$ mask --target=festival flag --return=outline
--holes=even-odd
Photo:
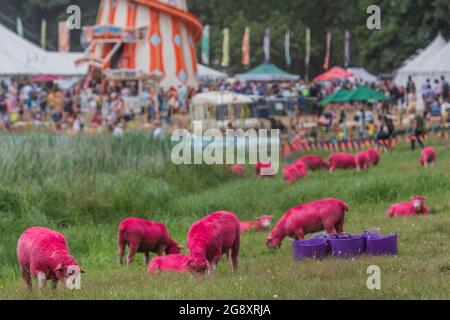
[[[42,19],[41,24],[41,47],[45,49],[46,47],[46,39],[47,27],[47,23],[45,19]]]
[[[210,49],[209,45],[210,33],[210,26],[206,25],[203,30],[202,38],[201,43],[201,59],[203,64],[208,65],[209,65],[210,61]]]
[[[229,29],[227,28],[226,27],[223,31],[223,49],[221,66],[224,68],[225,68],[229,67],[230,61],[230,55],[229,36]]]
[[[58,48],[59,52],[68,52],[70,49],[70,34],[66,21],[60,21],[58,24]]]
[[[285,57],[286,65],[289,69],[291,67],[292,63],[292,61],[290,53],[290,32],[288,29],[285,35]]]
[[[21,37],[23,38],[24,37],[23,26],[22,21],[20,17],[17,17],[16,21],[17,27],[17,34]]]
[[[242,61],[241,61],[243,66],[248,67],[250,64],[250,28],[248,27],[246,27],[243,39],[242,46]]]
[[[305,55],[305,78],[307,82],[309,79],[309,70],[310,60],[311,42],[311,31],[308,27],[306,30],[306,37],[305,44],[306,42]]]
[[[351,36],[350,31],[346,30],[345,32],[344,57],[344,67],[347,68],[350,66],[351,54]]]
[[[266,28],[264,35],[263,46],[264,52],[264,56],[265,58],[264,63],[269,64],[270,62],[270,45],[271,47],[270,40],[270,28]]]
[[[326,53],[323,68],[326,70],[330,69],[329,68],[330,59],[331,49],[332,33],[330,32],[327,33],[326,46]]]

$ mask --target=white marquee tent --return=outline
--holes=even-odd
[[[442,76],[446,76],[448,80],[450,77],[450,42],[437,53],[427,62],[420,68],[420,72],[427,76],[435,78]]]
[[[354,67],[356,68],[349,68],[346,70],[353,74],[356,75],[349,80],[357,81],[355,80],[361,80],[368,83],[376,83],[379,81],[378,80],[377,76],[373,75],[363,68],[358,68]]]

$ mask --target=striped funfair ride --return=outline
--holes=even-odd
[[[90,70],[101,70],[106,79],[115,80],[149,80],[164,88],[183,86],[197,87],[197,61],[195,43],[201,38],[202,30],[202,25],[198,19],[187,11],[186,0],[101,0],[95,25],[83,28],[82,38],[86,48],[84,56],[77,63],[87,63],[91,66]]]

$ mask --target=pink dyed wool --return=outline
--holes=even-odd
[[[291,184],[295,183],[297,180],[299,176],[299,174],[296,167],[293,165],[285,165],[283,169],[283,177],[285,181]]]
[[[189,268],[192,273],[197,275],[204,274],[207,269],[210,274],[214,271],[223,254],[229,254],[234,272],[236,272],[238,267],[238,257],[240,245],[240,225],[239,220],[234,213],[225,211],[218,212],[214,212],[193,224],[190,229],[187,236],[187,245],[191,258],[189,264]]]
[[[118,241],[119,261],[122,266],[124,262],[125,248],[127,245],[129,249],[127,260],[129,265],[132,263],[137,252],[144,253],[145,260],[145,264],[148,265],[150,252],[157,253],[158,255],[169,254],[179,254],[181,246],[172,240],[164,224],[143,219],[135,218],[127,218],[120,223],[117,231]]]
[[[332,173],[337,169],[352,169],[356,168],[356,161],[355,157],[351,154],[345,153],[337,153],[335,154],[331,154],[329,157],[329,165],[330,173]]]
[[[369,154],[367,152],[361,151],[363,152],[359,152],[356,156],[356,166],[358,171],[367,170],[369,167],[371,161],[370,158]]]
[[[411,198],[411,202],[400,203],[392,205],[387,212],[386,216],[389,218],[396,217],[409,217],[421,215],[428,215],[429,211],[425,204],[425,197],[421,196],[415,196]]]
[[[307,166],[309,170],[317,170],[325,168],[328,168],[328,164],[326,162],[321,156],[317,155],[304,155],[306,156],[302,156],[299,160],[303,161]]]
[[[165,272],[175,272],[182,273],[189,272],[189,266],[190,256],[183,254],[174,254],[165,256],[158,257],[154,257],[151,261],[147,269],[147,273],[152,274],[157,274]]]
[[[48,279],[52,280],[52,289],[56,289],[58,280],[68,286],[67,282],[70,277],[77,276],[84,271],[80,267],[78,263],[71,255],[65,237],[60,233],[44,227],[31,227],[23,232],[18,241],[17,248],[17,256],[23,278],[28,289],[31,290],[32,286],[32,277],[38,277],[38,289],[44,288]]]
[[[380,160],[380,152],[378,150],[374,149],[369,149],[367,152],[369,156],[370,160],[370,164],[374,166],[377,166],[379,164]]]
[[[266,240],[266,245],[270,248],[275,248],[280,247],[283,240],[286,237],[297,239],[304,239],[305,234],[317,232],[325,229],[330,235],[340,234],[344,232],[344,220],[345,214],[349,209],[347,204],[337,199],[323,199],[304,204],[290,209],[286,213],[276,225]]]
[[[262,216],[258,218],[257,217],[257,221],[248,221],[240,222],[240,232],[243,233],[247,232],[252,230],[263,231],[267,230],[271,228],[273,216],[265,215]]]
[[[422,166],[426,167],[430,164],[434,164],[436,161],[437,153],[434,147],[425,147],[421,152],[419,162]]]
[[[298,177],[303,178],[307,176],[308,174],[308,168],[307,164],[306,164],[301,160],[296,160],[294,163],[295,168],[296,168],[298,173]]]

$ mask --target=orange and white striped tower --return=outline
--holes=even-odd
[[[102,69],[107,78],[116,79],[150,78],[158,80],[160,86],[165,88],[176,87],[180,85],[186,86],[197,87],[197,62],[195,42],[201,39],[202,25],[198,19],[187,11],[186,0],[101,0],[96,25],[83,28],[83,38],[87,48],[84,56],[78,63],[86,62],[91,65]]]

